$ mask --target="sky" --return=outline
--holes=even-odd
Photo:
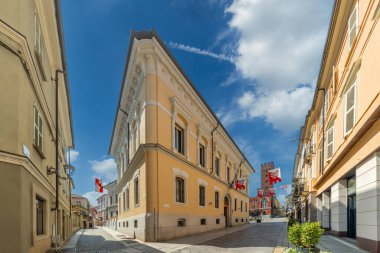
[[[290,141],[298,138],[299,131],[312,102],[334,0],[288,0],[149,0],[64,0],[62,4],[63,25],[71,96],[75,147],[71,152],[71,162],[77,168],[74,177],[75,186],[74,193],[86,196],[94,206],[99,193],[94,193],[94,177],[100,178],[107,183],[117,178],[116,163],[108,153],[129,39],[132,30],[148,30],[154,28],[167,45],[181,66],[211,107],[257,172],[250,177],[250,196],[256,196],[260,183],[260,164],[272,161],[281,168],[282,182],[276,185],[278,199],[282,202],[290,192],[294,158],[296,152],[297,142]],[[287,190],[281,190],[280,185],[288,184]]]

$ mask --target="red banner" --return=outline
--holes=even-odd
[[[276,168],[276,169],[269,170],[268,172],[268,176],[269,182],[270,184],[274,184],[278,182],[281,182],[281,175],[280,168]]]
[[[95,179],[95,192],[98,192],[103,193],[103,189],[102,182],[100,179],[96,178]]]
[[[245,179],[243,178],[236,180],[236,190],[245,190]]]
[[[263,190],[258,190],[257,192],[257,196],[261,198],[263,195]]]

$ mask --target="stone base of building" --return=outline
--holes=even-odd
[[[129,217],[127,218],[119,218],[117,222],[117,231],[121,232],[131,237],[139,240],[148,242],[151,241],[164,241],[172,239],[215,230],[222,229],[226,227],[224,216],[205,216],[183,215],[157,215],[157,221],[155,221],[152,216],[143,214]],[[233,226],[241,225],[249,223],[248,217],[232,217],[229,223]],[[155,229],[155,222],[160,222],[156,232]],[[201,219],[205,219],[205,224],[201,224]],[[179,220],[183,221],[183,223],[179,224]]]
[[[367,239],[365,238],[358,237],[356,238],[358,246],[363,249],[370,252],[380,252],[380,241],[376,241]]]

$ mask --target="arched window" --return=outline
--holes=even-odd
[[[265,198],[261,200],[261,204],[262,208],[268,208],[268,199]]]

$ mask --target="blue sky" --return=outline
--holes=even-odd
[[[251,178],[250,194],[255,196],[260,180],[260,163],[274,161],[275,166],[282,169],[283,184],[290,184],[296,144],[288,141],[297,138],[299,129],[311,104],[332,8],[333,1],[276,0],[258,1],[254,0],[230,1],[215,0],[201,1],[137,0],[133,1],[113,0],[62,1],[63,24],[71,93],[75,143],[75,149],[72,153],[72,161],[76,168],[74,177],[76,194],[83,194],[93,201],[97,196],[94,192],[94,176],[101,177],[105,183],[116,177],[115,163],[108,155],[109,146],[127,49],[131,30],[143,30],[155,28],[172,52],[182,67],[223,123],[257,171]],[[280,189],[279,184],[278,195],[285,195]]]

